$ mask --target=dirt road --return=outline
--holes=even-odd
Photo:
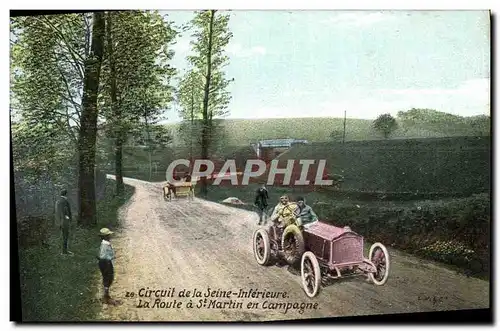
[[[214,320],[225,321],[295,319],[460,309],[489,308],[489,282],[465,277],[443,267],[394,250],[389,250],[391,258],[391,273],[385,286],[376,286],[368,283],[364,277],[346,279],[323,288],[317,298],[309,299],[302,290],[300,275],[295,274],[286,267],[261,267],[254,260],[252,248],[252,235],[257,226],[257,215],[251,212],[198,199],[190,202],[185,199],[169,202],[163,201],[161,184],[125,179],[126,183],[136,187],[136,193],[121,210],[120,215],[123,227],[117,234],[113,242],[117,256],[115,263],[116,277],[111,292],[123,303],[118,306],[103,306],[101,319],[110,320],[147,321],[203,321]],[[286,299],[239,299],[232,295],[233,305],[218,309],[216,303],[231,300],[226,298],[208,298],[204,301],[207,289],[227,291],[251,290],[286,291]],[[300,309],[269,309],[269,302],[300,303],[317,304],[315,309],[307,309],[301,313]],[[173,297],[139,297],[147,292],[140,289],[161,290],[173,289]],[[193,293],[195,289],[202,292],[203,297],[187,298],[178,296],[183,289]],[[257,302],[258,308],[247,309],[248,302]],[[180,308],[164,308],[178,302],[182,302]],[[212,307],[197,307],[200,302],[209,305],[212,299]],[[194,308],[186,307],[191,298]],[[238,302],[242,302],[242,308],[235,308]],[[150,308],[137,306],[144,306],[146,301]]]

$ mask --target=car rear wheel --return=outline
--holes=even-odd
[[[271,253],[270,242],[268,233],[265,229],[261,228],[254,232],[253,241],[253,247],[254,255],[256,260],[259,265],[268,265],[270,261]]]
[[[305,250],[304,239],[301,230],[295,225],[293,224],[286,227],[283,233],[282,238],[282,242],[283,258],[289,265],[293,265],[299,262],[301,257]]]
[[[388,252],[386,248],[383,244],[379,243],[374,243],[371,247],[369,253],[369,257],[370,261],[374,264],[377,270],[375,273],[370,273],[369,276],[371,281],[376,285],[384,285],[387,281],[390,269],[390,258]]]
[[[321,273],[319,264],[315,256],[312,252],[308,251],[303,254],[301,262],[301,275],[303,288],[308,297],[313,298],[318,294],[320,288],[321,278]]]

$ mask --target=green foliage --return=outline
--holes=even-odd
[[[25,181],[31,182],[45,173],[54,178],[58,176],[70,166],[74,166],[74,161],[75,154],[68,151],[74,150],[74,144],[68,139],[66,134],[62,131],[54,124],[45,124],[42,122],[33,122],[29,125],[25,120],[17,123],[12,123],[12,131],[13,157],[14,171],[22,173]]]
[[[11,34],[15,36],[12,42],[11,65],[11,108],[16,114],[13,132],[15,163],[27,165],[38,172],[47,170],[50,164],[59,164],[65,158],[62,154],[64,150],[75,149],[80,118],[82,92],[84,59],[90,48],[90,14],[68,14],[66,15],[49,15],[13,18],[11,24]]]
[[[227,110],[230,100],[230,95],[227,89],[230,82],[225,76],[223,69],[230,59],[225,55],[225,49],[233,35],[228,29],[229,15],[220,14],[215,10],[197,11],[189,26],[193,31],[191,44],[193,53],[186,58],[193,67],[184,79],[185,84],[180,89],[181,104],[183,108],[181,114],[185,119],[187,113],[191,124],[195,121],[194,109],[201,109],[201,116],[195,116],[201,119],[201,130],[200,134],[201,158],[207,158],[209,154],[209,148],[213,149],[218,126],[214,124],[213,119],[227,115]],[[199,96],[203,95],[201,108],[195,107],[193,97],[194,95]],[[206,180],[203,176],[201,183],[203,193],[207,193],[207,185]],[[201,93],[199,89],[199,76],[203,79],[203,87]],[[188,132],[192,135],[195,128],[191,125]],[[187,103],[183,100],[186,95],[190,97]],[[190,145],[192,150],[193,142],[190,137]]]
[[[416,131],[421,130],[431,132],[442,132],[443,135],[450,136],[470,135],[479,136],[486,136],[490,134],[490,118],[484,115],[469,117],[464,117],[446,113],[430,109],[419,109],[413,108],[407,111],[399,111],[397,117],[399,122],[405,131],[412,130]]]
[[[301,138],[306,139],[312,142],[317,141],[331,141],[330,135],[333,130],[343,131],[343,119],[333,118],[290,118],[276,119],[221,119],[220,123],[224,128],[226,139],[226,145],[232,145],[247,146],[250,144],[262,139],[289,138]],[[371,122],[369,120],[355,119],[347,119],[346,141],[357,140],[376,139],[377,137],[370,129]],[[169,124],[168,126],[174,132],[178,132],[178,127],[182,124]],[[185,141],[177,134],[174,138],[174,144],[178,144]]]
[[[343,119],[339,118],[281,118],[279,119],[225,119],[220,123],[224,126],[226,133],[226,145],[248,145],[262,139],[285,138],[302,138],[314,142],[323,142],[332,141],[331,131],[343,132]],[[474,136],[488,136],[490,131],[490,118],[486,116],[464,117],[464,125],[456,125],[443,123],[434,127],[419,124],[411,125],[402,124],[392,133],[391,138],[428,138]],[[348,118],[346,128],[346,141],[376,140],[381,136],[372,128],[370,120]],[[174,132],[173,143],[178,144],[186,140],[178,135],[178,127],[182,124],[171,124],[167,126]],[[402,123],[399,117],[398,122]]]
[[[480,115],[478,116],[468,117],[462,118],[463,122],[463,127],[467,127],[471,129],[474,133],[475,135],[480,136],[490,136],[491,128],[491,118],[488,116],[484,115]]]
[[[50,322],[95,320],[102,306],[95,299],[98,289],[99,279],[98,270],[94,259],[97,242],[94,230],[79,229],[74,233],[76,240],[71,241],[71,250],[79,253],[75,257],[63,259],[60,254],[61,248],[61,238],[58,232],[51,235],[46,242],[51,246],[44,249],[37,246],[19,250],[22,311],[22,318],[24,322]]]
[[[203,75],[195,69],[193,69],[186,72],[181,78],[177,95],[178,102],[181,107],[179,114],[183,121],[178,125],[177,130],[178,135],[183,144],[189,145],[191,154],[200,147],[201,141],[201,133],[203,125],[203,92],[204,84]]]
[[[489,194],[478,194],[467,198],[430,201],[416,201],[400,206],[393,206],[383,207],[370,204],[323,204],[313,205],[314,209],[320,218],[337,226],[349,225],[353,230],[361,234],[371,241],[380,241],[395,248],[402,249],[443,262],[459,266],[476,275],[485,275],[489,272],[490,224],[490,204],[491,198]]]
[[[334,141],[342,141],[343,135],[343,131],[339,130],[332,130],[332,132],[330,134],[330,138]]]
[[[204,80],[203,75],[195,68],[184,73],[180,81],[177,96],[178,102],[181,107],[179,114],[182,119],[188,121],[193,121],[198,119],[202,119],[203,96]]]
[[[189,147],[191,155],[200,155],[200,152],[202,145],[201,135],[204,127],[204,122],[200,118],[193,121],[182,121],[177,127],[176,137],[177,141],[175,145],[178,147]],[[224,153],[225,148],[227,148],[227,143],[230,138],[229,138],[223,121],[219,119],[213,119],[211,122],[210,129],[207,135],[210,140],[210,144],[208,148],[210,155],[217,153]]]
[[[338,143],[314,143],[307,145],[296,145],[281,157],[280,167],[284,167],[288,159],[301,159],[326,160],[326,173],[344,175],[342,190],[350,194],[358,192],[357,196],[367,195],[371,198],[371,194],[361,194],[365,192],[379,191],[381,196],[386,195],[390,198],[406,198],[441,196],[464,196],[468,194],[488,191],[491,183],[490,173],[491,167],[490,158],[491,154],[489,138],[458,137],[454,138],[431,139],[352,141],[348,141],[344,144]],[[169,163],[178,158],[190,158],[189,144],[176,144],[165,149],[159,150],[152,160],[158,162],[159,169],[165,170]],[[246,160],[257,157],[251,146],[225,145],[216,153],[211,153],[211,158],[217,155],[223,159],[234,158],[244,167]],[[147,159],[138,148],[128,147],[126,164],[140,166]],[[200,157],[200,147],[193,149],[193,157]]]
[[[147,127],[147,132],[139,126],[133,133],[133,140],[134,144],[141,146],[145,146],[147,150],[155,151],[158,150],[162,150],[168,147],[171,143],[172,139],[170,130],[166,126],[156,124],[152,124]]]
[[[462,260],[458,263],[464,264],[471,261],[475,258],[475,254],[474,250],[470,249],[463,244],[454,240],[449,241],[437,241],[429,245],[422,248],[420,253],[423,255],[434,259],[452,264],[456,264],[456,260]]]
[[[373,124],[373,128],[384,136],[384,138],[388,138],[397,128],[398,124],[397,125],[396,119],[389,114],[382,114],[374,120]]]
[[[76,227],[70,233],[70,250],[74,252],[75,256],[64,258],[61,254],[62,241],[59,230],[51,229],[47,232],[46,226],[33,230],[49,236],[44,237],[47,247],[40,246],[42,237],[38,237],[37,245],[19,249],[19,256],[23,322],[50,322],[81,321],[98,320],[102,305],[99,300],[96,300],[102,281],[95,256],[99,246],[98,232],[100,227],[109,227],[115,231],[119,229],[118,210],[134,193],[133,187],[126,186],[124,198],[120,199],[114,196],[113,191],[114,185],[113,181],[107,180],[105,199],[97,202],[98,223],[96,227],[88,229],[84,229]],[[50,220],[39,220],[46,224],[50,224]]]
[[[202,107],[196,109],[201,110],[202,114],[201,118],[209,125],[208,131],[211,129],[211,119],[227,115],[227,108],[231,98],[227,88],[229,84],[232,80],[227,79],[223,70],[229,61],[229,57],[225,53],[225,49],[232,37],[228,27],[230,15],[219,14],[216,10],[197,11],[194,17],[190,23],[190,26],[193,31],[192,37],[194,38],[191,43],[193,54],[188,56],[187,59],[193,68],[187,73],[180,90],[181,95],[195,95],[197,100],[203,94]],[[181,100],[181,104],[185,112],[191,107],[186,107],[186,103]],[[200,118],[198,114],[195,118]],[[203,87],[200,93],[200,87]],[[190,92],[191,88],[195,90]]]
[[[348,141],[344,144],[338,143],[314,143],[307,145],[298,145],[291,148],[282,158],[280,162],[280,167],[284,167],[288,159],[301,159],[326,160],[327,173],[344,175],[345,180],[342,186],[343,190],[352,191],[410,192],[419,193],[441,193],[454,194],[458,193],[467,194],[483,192],[489,189],[491,181],[490,174],[491,165],[490,160],[491,152],[489,138],[456,137],[455,138],[392,140]]]
[[[204,90],[208,95],[208,119],[224,116],[228,114],[227,108],[231,98],[227,88],[232,79],[227,79],[223,70],[229,61],[229,57],[225,53],[225,49],[233,35],[229,30],[228,26],[230,17],[228,14],[220,14],[214,10],[196,12],[194,17],[191,22],[191,28],[195,31],[191,36],[195,39],[191,42],[193,55],[188,56],[188,60],[194,68],[194,75],[197,77],[200,73],[203,78]]]
[[[94,119],[97,112],[99,116],[98,128],[121,143],[134,133],[142,131],[147,133],[147,140],[151,148],[163,148],[170,140],[167,129],[159,127],[149,127],[162,119],[164,110],[174,98],[170,80],[176,71],[167,63],[173,58],[172,44],[177,34],[157,11],[125,11],[105,14],[109,24],[102,44],[91,45],[91,38],[97,35],[93,29],[96,25],[90,13],[81,14],[49,15],[15,18],[11,23],[12,71],[11,109],[14,122],[13,135],[16,170],[34,178],[47,174],[51,177],[60,175],[60,169],[80,161],[80,174],[85,178],[94,167],[95,131]],[[101,134],[97,142],[97,162],[106,164],[106,154],[114,151]],[[105,51],[102,70],[97,70],[92,58],[91,47],[96,50]],[[92,101],[96,94],[91,85],[97,86],[100,79],[97,110]],[[79,188],[92,199],[91,184],[85,188]],[[111,105],[111,91],[116,97]],[[79,154],[75,159],[75,152],[79,144]],[[85,80],[88,90],[83,94]],[[111,64],[115,66],[111,76]],[[84,108],[85,100],[91,100]],[[79,130],[82,136],[78,137]]]
[[[168,65],[174,54],[171,48],[177,34],[169,22],[165,21],[157,11],[122,11],[109,13],[107,18],[110,23],[107,32],[108,41],[112,42],[112,48],[107,47],[102,75],[100,102],[101,115],[107,122],[107,128],[112,138],[124,134],[123,140],[133,131],[141,130],[143,131],[150,130],[149,126],[163,119],[163,113],[173,99],[173,89],[171,85],[172,78],[175,74],[175,69]],[[111,64],[115,66],[115,80],[116,105],[112,105],[111,94],[112,85]]]

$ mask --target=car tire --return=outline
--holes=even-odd
[[[271,252],[270,241],[268,232],[264,228],[260,228],[254,232],[253,239],[253,244],[252,242],[253,248],[254,256],[256,260],[259,265],[265,266],[269,265],[271,258]]]
[[[387,248],[382,244],[377,242],[372,245],[369,251],[369,260],[374,264],[378,271],[383,270],[383,274],[378,277],[372,273],[368,274],[370,279],[375,285],[384,285],[387,281],[390,271],[390,259]],[[383,254],[376,259],[375,253]],[[381,258],[383,255],[383,259]]]
[[[321,270],[319,264],[315,255],[311,251],[307,251],[302,255],[301,264],[301,278],[304,291],[309,298],[315,297],[319,292],[321,284]],[[305,276],[307,272],[307,277]]]
[[[286,227],[283,233],[281,240],[282,247],[283,253],[283,257],[287,264],[292,265],[297,264],[300,260],[305,251],[305,247],[304,238],[302,233],[300,229],[296,225],[292,224]],[[285,249],[288,240],[292,239],[293,236],[295,248],[291,252]]]

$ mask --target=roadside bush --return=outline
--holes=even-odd
[[[45,243],[48,238],[50,234],[50,230],[53,222],[44,217],[26,216],[21,218],[20,218],[17,224],[18,242],[20,247],[24,248],[27,247],[39,245]]]
[[[337,226],[349,225],[353,230],[359,233],[371,241],[381,241],[390,246],[463,268],[470,274],[484,276],[489,273],[490,223],[490,194],[478,194],[468,198],[447,200],[429,201],[419,201],[405,207],[370,207],[321,205],[313,206],[320,218]]]

